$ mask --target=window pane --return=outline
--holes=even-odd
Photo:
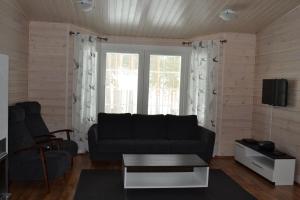
[[[138,77],[139,54],[117,53],[106,53],[106,69],[105,92],[105,112],[110,113],[137,113],[137,99]]]
[[[150,67],[149,86],[148,109],[148,114],[174,114],[179,115],[180,88],[181,61],[181,56],[152,55],[150,55]]]

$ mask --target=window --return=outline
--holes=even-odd
[[[149,83],[148,108],[148,114],[174,114],[179,115],[180,90],[181,65],[181,56],[157,55],[150,55],[150,60]]]
[[[102,44],[101,63],[101,67],[99,71],[99,93],[98,107],[99,112],[114,113],[129,113],[152,114],[171,114],[178,115],[184,113],[185,103],[186,81],[184,77],[187,71],[185,67],[187,63],[188,52],[186,47],[176,47],[154,46],[116,44]]]
[[[137,113],[137,100],[138,78],[139,54],[117,53],[106,53],[106,67],[105,90],[105,113]]]

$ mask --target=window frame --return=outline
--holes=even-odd
[[[181,56],[181,68],[180,87],[179,114],[181,115],[186,114],[186,100],[187,90],[189,65],[190,47],[172,46],[144,45],[117,44],[115,44],[117,43],[101,43],[101,52],[99,65],[98,76],[98,112],[105,112],[105,90],[106,68],[106,53],[119,53],[138,54],[139,56],[138,76],[137,103],[137,114],[148,114],[148,102],[149,86],[150,64],[150,55],[160,55]]]
[[[165,47],[151,47],[145,51],[145,67],[147,68],[144,73],[145,80],[144,87],[143,101],[145,102],[143,106],[143,113],[147,114],[148,112],[148,99],[149,89],[150,67],[150,56],[153,55],[178,56],[181,56],[181,62],[180,83],[179,111],[179,115],[185,114],[186,92],[185,92],[187,88],[187,80],[186,82],[188,70],[187,67],[189,66],[187,63],[187,57],[186,48],[184,47],[167,47],[163,46]]]

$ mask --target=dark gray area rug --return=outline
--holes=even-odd
[[[254,200],[255,198],[241,187],[221,170],[210,170],[209,184],[209,188],[191,189],[146,189],[130,190],[124,191],[122,183],[122,173],[117,171],[82,170],[74,198],[76,200],[170,200],[224,200],[228,199],[237,200]]]

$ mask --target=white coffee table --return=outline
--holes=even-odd
[[[193,154],[124,154],[123,157],[124,189],[134,189],[157,188],[199,188],[208,187],[209,171],[209,165],[198,156]]]

